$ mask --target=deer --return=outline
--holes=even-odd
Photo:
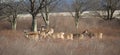
[[[46,32],[45,31],[41,31],[39,35],[41,36],[38,36],[42,39],[46,38]]]
[[[54,33],[54,29],[52,28],[48,28],[46,29],[45,29],[41,31],[41,35],[45,35],[43,36],[48,37],[50,36]]]
[[[65,33],[64,36],[65,39],[73,40],[73,34],[71,33]]]
[[[79,39],[83,39],[84,37],[84,35],[82,34],[80,34]]]
[[[81,35],[82,37],[86,37],[87,36],[91,38],[96,37],[102,39],[103,37],[103,33],[99,32],[100,33],[93,33],[87,30],[85,30]]]
[[[83,37],[87,37],[92,38],[96,35],[95,34],[87,30],[86,30],[84,31],[83,31],[81,35]]]
[[[61,33],[53,33],[51,36],[51,38],[56,39],[64,39],[64,32],[59,32]]]
[[[32,40],[37,40],[35,41],[39,40],[39,37],[40,31],[36,32],[28,32],[24,31],[25,35],[26,38]]]
[[[102,39],[103,37],[103,33],[99,32],[100,33],[95,33],[95,36],[98,38]]]

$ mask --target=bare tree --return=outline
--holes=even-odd
[[[42,16],[46,26],[49,27],[49,13],[59,4],[61,0],[53,0],[55,1],[49,0],[45,0],[44,5],[47,5],[41,10],[40,11],[40,12]],[[48,4],[49,2],[53,2],[48,5],[45,4]]]
[[[29,2],[29,3],[27,11],[32,15],[32,20],[33,18],[32,23],[32,31],[36,32],[37,30],[37,21],[36,16],[39,12],[39,9],[40,11],[43,7],[43,2],[44,4],[45,0],[28,0]],[[27,4],[28,4],[28,3],[27,2]]]
[[[2,0],[2,4],[5,4],[3,5],[4,7],[2,10],[3,15],[2,15],[5,20],[5,16],[7,20],[8,17],[8,20],[11,24],[12,30],[16,30],[17,23],[17,19],[18,17],[17,16],[20,11],[21,5],[21,1],[20,0],[17,2],[14,0]]]
[[[106,16],[105,20],[109,20],[113,19],[114,12],[118,9],[119,9],[120,4],[120,0],[101,0],[101,6],[103,9],[103,10],[107,12],[107,18]]]
[[[13,30],[16,30],[17,25],[17,21],[18,15],[22,6],[22,3],[21,5],[22,1],[16,2],[15,2],[11,0],[11,4],[8,4],[10,8],[10,10],[9,8],[10,14],[9,19],[8,19],[11,24]],[[14,3],[13,4],[13,2],[14,2]]]
[[[69,9],[71,8],[73,10],[68,10],[70,11],[71,14],[74,19],[75,23],[76,29],[78,29],[79,21],[80,17],[81,19],[81,14],[85,11],[90,8],[88,4],[91,2],[88,0],[73,0],[71,6],[70,4],[70,8]]]
[[[50,0],[50,2],[48,2],[48,3],[44,5],[44,2],[45,4],[46,0],[28,0],[29,2],[28,4],[26,1],[26,5],[28,5],[27,10],[32,16],[32,20],[33,18],[32,23],[32,31],[36,32],[37,30],[37,21],[36,17],[37,15],[40,11],[41,10],[46,6],[53,2],[55,0]]]

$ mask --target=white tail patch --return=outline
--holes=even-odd
[[[103,33],[99,33],[99,38],[102,39],[103,37]]]

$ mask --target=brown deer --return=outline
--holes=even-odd
[[[24,34],[25,32],[25,37],[31,40],[37,40],[35,41],[39,40],[39,37],[40,31],[36,32],[26,32],[25,30]]]
[[[64,36],[65,39],[73,40],[73,34],[71,33],[65,33]]]

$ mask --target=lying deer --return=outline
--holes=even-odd
[[[24,34],[25,32],[25,37],[31,40],[37,40],[35,41],[39,40],[39,37],[40,31],[36,32],[26,32],[25,30]]]

